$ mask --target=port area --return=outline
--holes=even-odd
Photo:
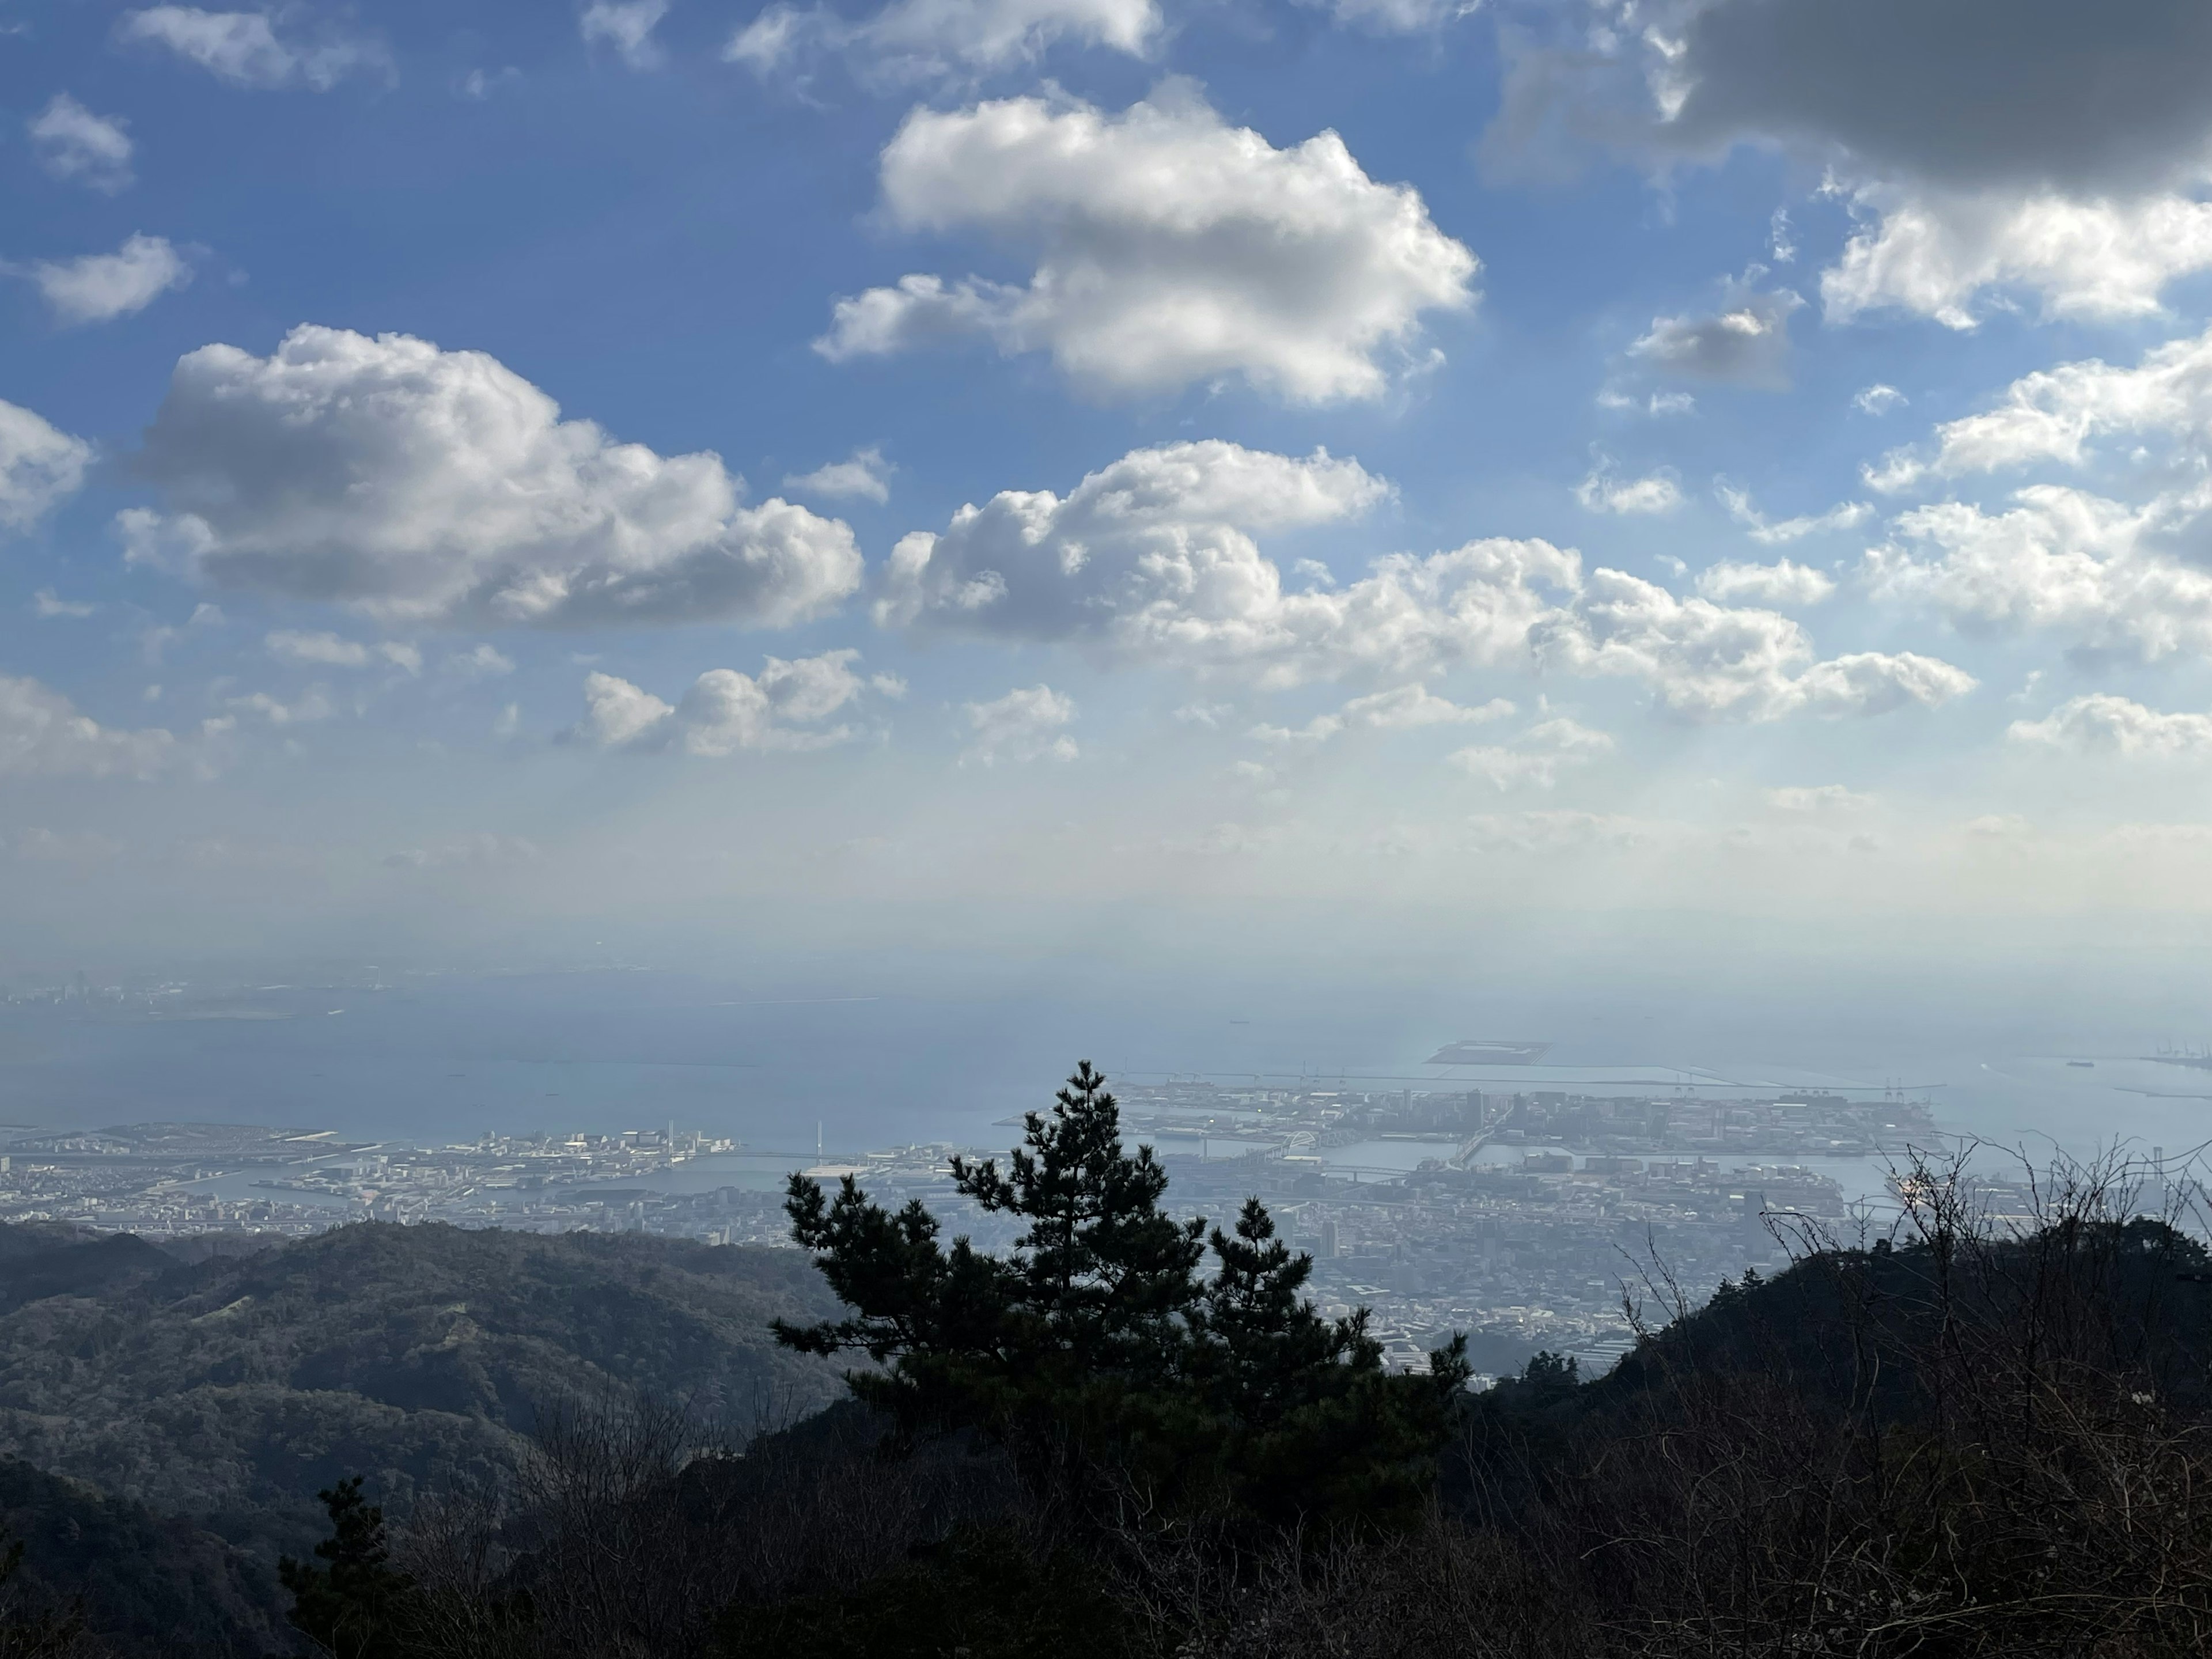
[[[1664,1279],[1707,1293],[1723,1279],[1779,1267],[1793,1243],[1814,1237],[1850,1239],[1875,1221],[1888,1164],[1941,1134],[1928,1102],[1812,1093],[1754,1097],[1579,1094],[1565,1090],[1231,1085],[1169,1079],[1122,1089],[1125,1138],[1153,1146],[1171,1176],[1167,1204],[1180,1215],[1224,1219],[1249,1196],[1265,1200],[1293,1245],[1316,1259],[1310,1294],[1331,1315],[1369,1307],[1393,1364],[1413,1367],[1453,1331],[1468,1331],[1484,1370],[1504,1370],[1546,1347],[1601,1368],[1631,1342],[1622,1298],[1647,1301]],[[83,1133],[20,1128],[0,1136],[0,1220],[50,1220],[155,1237],[304,1235],[354,1218],[546,1231],[638,1231],[723,1245],[787,1246],[781,1191],[792,1171],[855,1181],[887,1203],[917,1198],[988,1249],[1011,1244],[1012,1231],[956,1191],[950,1159],[1003,1150],[930,1143],[862,1152],[760,1148],[672,1124],[607,1134],[492,1135],[441,1146],[352,1141],[315,1129],[147,1122]]]
[[[1668,1279],[1701,1295],[1748,1270],[1774,1272],[1806,1242],[1855,1239],[1890,1209],[1891,1172],[1942,1139],[1932,1102],[1890,1088],[1853,1097],[1829,1091],[1583,1092],[1568,1088],[1406,1083],[1387,1088],[1343,1081],[1270,1087],[1173,1079],[1121,1089],[1125,1138],[1153,1146],[1170,1173],[1170,1206],[1224,1216],[1248,1194],[1266,1200],[1293,1245],[1315,1256],[1314,1295],[1325,1312],[1370,1307],[1395,1364],[1413,1366],[1455,1330],[1471,1334],[1479,1365],[1504,1368],[1545,1347],[1601,1370],[1633,1343],[1625,1300],[1656,1316]]]
[[[1121,1095],[1125,1129],[1164,1151],[1313,1158],[1352,1143],[1422,1138],[1457,1142],[1446,1162],[1464,1166],[1483,1146],[1556,1146],[1599,1155],[1864,1157],[1929,1143],[1939,1133],[1932,1103],[1893,1087],[1851,1096],[1828,1090],[1717,1092],[1683,1088],[1663,1092],[1580,1092],[1564,1087],[1403,1086],[1385,1088],[1336,1083],[1270,1087],[1225,1085],[1206,1079],[1170,1079],[1123,1087]],[[1000,1127],[1019,1128],[1019,1118],[1007,1118]]]

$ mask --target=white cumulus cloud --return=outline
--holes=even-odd
[[[595,670],[585,680],[586,715],[571,736],[599,747],[651,751],[678,750],[696,757],[723,757],[738,751],[816,750],[851,738],[848,726],[825,726],[822,722],[855,702],[870,687],[850,667],[859,653],[847,648],[792,661],[769,657],[757,676],[720,668],[702,673],[675,706],[628,681]]]
[[[1316,6],[1328,11],[1339,23],[1376,34],[1412,34],[1428,32],[1479,10],[1481,0],[1299,0],[1299,3]]]
[[[2014,742],[2052,747],[2081,754],[2112,754],[2128,757],[2197,758],[2212,755],[2212,714],[2159,712],[2115,694],[2096,693],[2072,698],[2040,720],[2014,722],[2007,734]]]
[[[895,547],[875,610],[880,623],[1027,638],[1094,640],[1133,654],[1209,654],[1233,659],[1287,647],[1342,607],[1336,593],[1285,593],[1279,568],[1261,555],[1254,535],[1354,518],[1387,496],[1389,489],[1352,460],[1320,452],[1299,459],[1211,440],[1134,452],[1084,479],[1064,500],[1048,491],[1006,491],[956,514],[944,533],[913,532]]]
[[[347,639],[330,632],[276,630],[265,635],[264,643],[271,656],[291,665],[365,668],[380,662],[401,668],[410,674],[420,672],[421,657],[417,648],[398,641],[383,641],[372,645]]]
[[[883,503],[890,499],[889,476],[893,470],[877,447],[858,449],[845,461],[830,463],[805,474],[786,476],[783,487],[798,494],[834,499],[860,498]]]
[[[1290,592],[1256,536],[1351,518],[1384,496],[1388,487],[1347,459],[1282,457],[1216,441],[1134,452],[1086,478],[1064,499],[1047,491],[1008,491],[957,513],[943,533],[912,532],[896,545],[874,608],[880,625],[1091,646],[1112,656],[1236,672],[1272,687],[1358,675],[1410,680],[1462,664],[1638,678],[1662,707],[1684,718],[1771,720],[1798,712],[1876,714],[1908,704],[1935,706],[1972,688],[1972,677],[1930,657],[1864,653],[1821,662],[1802,626],[1777,612],[1683,599],[1617,570],[1583,571],[1579,555],[1538,540],[1491,538],[1426,556],[1386,555],[1358,580]]]
[[[737,32],[725,47],[725,59],[743,64],[765,76],[829,52],[846,55],[866,75],[884,80],[908,81],[1005,69],[1034,61],[1056,44],[1092,46],[1142,58],[1160,33],[1163,19],[1155,0],[897,0],[861,21],[848,21],[824,6],[771,5]]]
[[[1910,448],[1893,451],[1869,472],[1869,482],[1889,491],[1908,489],[1931,477],[1946,478],[2047,463],[2079,467],[2090,459],[2094,441],[2115,434],[2160,434],[2185,439],[2203,455],[2212,418],[2212,331],[2153,347],[2134,367],[2117,367],[2093,358],[2033,373],[2013,382],[1996,408],[1939,425],[1933,455]]]
[[[1343,707],[1340,716],[1346,724],[1386,730],[1407,729],[1443,724],[1483,724],[1510,716],[1516,711],[1514,703],[1500,696],[1478,705],[1462,705],[1431,692],[1417,684],[1397,687],[1352,699]]]
[[[313,685],[289,703],[270,693],[259,691],[226,699],[225,706],[235,714],[242,714],[260,717],[271,726],[280,727],[318,722],[332,717],[337,712],[325,688]]]
[[[466,679],[482,679],[505,676],[514,672],[516,663],[489,643],[480,643],[469,651],[450,654],[445,661],[445,672]]]
[[[1722,604],[1749,603],[1768,606],[1808,606],[1823,602],[1835,592],[1836,581],[1821,571],[1784,559],[1771,565],[1725,561],[1711,565],[1698,574],[1697,586],[1702,596]]]
[[[2212,653],[2212,574],[2172,557],[2161,546],[2160,507],[2138,508],[2062,485],[2036,485],[2019,491],[2008,509],[1992,514],[1970,503],[1949,502],[1917,508],[1899,516],[1896,539],[1868,555],[1868,577],[1876,598],[1936,610],[1962,629],[1994,635],[2052,629],[2068,634],[2075,650],[2154,660],[2180,652]]]
[[[102,323],[140,311],[165,292],[188,284],[192,275],[190,264],[167,239],[134,233],[115,253],[85,256],[67,261],[35,261],[26,270],[58,318],[67,324]]]
[[[1076,707],[1071,699],[1042,684],[1013,690],[1000,698],[963,705],[974,739],[960,757],[962,764],[993,766],[1001,760],[1019,763],[1042,760],[1069,762],[1079,757],[1079,747],[1064,729],[1076,719]]]
[[[1820,281],[1826,316],[1837,322],[1886,307],[1917,313],[1961,331],[1977,326],[1976,299],[1988,290],[2017,287],[2037,291],[2048,317],[2112,319],[2155,314],[2166,284],[2179,276],[2212,266],[2212,205],[2172,194],[2131,201],[2078,200],[2051,194],[1968,196],[1869,185],[1857,193],[1864,225]]]
[[[51,587],[43,587],[33,593],[33,613],[41,620],[82,619],[94,615],[98,608],[94,603],[64,599]]]
[[[69,698],[33,678],[0,675],[0,775],[149,777],[174,760],[177,746],[171,732],[161,728],[131,731],[105,727],[77,709]]]
[[[0,528],[20,530],[27,528],[81,487],[93,456],[90,444],[63,432],[29,410],[0,400]]]
[[[652,33],[669,9],[669,0],[592,0],[579,15],[580,33],[586,46],[603,45],[614,51],[631,69],[642,70],[656,67],[664,57]]]
[[[1648,397],[1632,393],[1616,386],[1607,386],[1597,393],[1595,400],[1601,408],[1614,413],[1642,415],[1656,420],[1693,414],[1696,407],[1694,395],[1684,392],[1651,392]]]
[[[1607,464],[1601,463],[1577,486],[1575,495],[1587,510],[1624,515],[1657,515],[1672,512],[1680,506],[1684,497],[1674,476],[1663,471],[1638,478],[1617,477]]]
[[[573,735],[605,749],[637,745],[650,748],[664,747],[673,729],[674,707],[629,681],[595,670],[586,676],[584,689],[586,713]]]
[[[165,5],[124,13],[116,28],[124,41],[162,46],[234,86],[263,90],[300,85],[325,92],[353,74],[389,74],[390,57],[376,41],[327,31],[312,41],[284,38],[276,30],[277,14],[264,12],[212,12],[188,6]]]
[[[1577,672],[1632,677],[1645,684],[1660,708],[1691,720],[1771,720],[1802,712],[1823,715],[1878,715],[1908,706],[1936,707],[1974,688],[1974,678],[1952,665],[1916,653],[1858,653],[1818,661],[1810,638],[1798,623],[1771,611],[1723,606],[1703,599],[1681,599],[1639,578],[1602,568],[1591,573],[1574,607],[1549,628],[1549,658]]]
[[[58,94],[27,125],[27,131],[41,167],[52,177],[108,193],[118,191],[134,182],[131,165],[134,149],[124,118],[97,115],[64,91]]]
[[[1334,713],[1318,715],[1299,729],[1263,724],[1252,728],[1249,737],[1274,746],[1324,743],[1347,729],[1401,730],[1452,724],[1485,724],[1512,715],[1516,705],[1504,697],[1493,698],[1480,705],[1462,705],[1432,692],[1420,684],[1411,684],[1351,699]],[[1202,711],[1184,710],[1182,717],[1213,725]]]
[[[1565,717],[1556,717],[1534,725],[1516,745],[1477,745],[1454,752],[1448,763],[1489,783],[1502,792],[1524,787],[1547,789],[1554,787],[1562,769],[1589,761],[1615,747],[1612,737]]]
[[[1747,492],[1718,482],[1716,492],[1733,519],[1746,526],[1751,538],[1766,545],[1785,544],[1814,534],[1856,527],[1872,515],[1872,508],[1864,502],[1844,502],[1818,515],[1805,515],[1772,522],[1757,509]]]
[[[742,484],[711,452],[666,458],[641,445],[617,442],[591,421],[562,419],[552,398],[483,352],[443,350],[421,339],[301,325],[265,359],[228,345],[208,345],[181,358],[137,466],[166,494],[170,514],[125,513],[119,524],[135,561],[184,568],[215,582],[306,599],[341,601],[388,620],[549,627],[720,621],[775,627],[824,613],[859,587],[862,562],[848,526],[780,500],[741,505]]]
[[[882,155],[882,186],[889,219],[908,231],[980,231],[1038,258],[1027,286],[917,275],[840,301],[817,349],[835,362],[896,351],[936,336],[982,333],[1007,352],[1045,351],[1076,381],[1100,392],[1134,395],[1233,374],[1296,403],[1376,397],[1390,381],[1386,354],[1411,348],[1425,313],[1469,306],[1479,262],[1436,227],[1415,190],[1370,180],[1333,131],[1280,150],[1255,131],[1229,127],[1193,88],[1172,84],[1116,116],[1078,101],[1029,97],[988,102],[958,112],[914,111]]]

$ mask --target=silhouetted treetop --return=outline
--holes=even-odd
[[[391,1565],[383,1511],[362,1496],[362,1479],[355,1475],[317,1493],[332,1524],[331,1535],[313,1547],[318,1565],[286,1556],[279,1563],[280,1578],[295,1600],[289,1616],[293,1626],[337,1659],[402,1659],[408,1650],[398,1625],[415,1580]]]
[[[1149,1146],[1124,1147],[1115,1099],[1088,1061],[1081,1063],[1048,1111],[1024,1114],[1024,1141],[1006,1160],[952,1161],[957,1188],[981,1206],[1026,1224],[1005,1256],[985,1255],[963,1237],[944,1247],[938,1221],[918,1200],[889,1212],[845,1176],[834,1200],[807,1176],[793,1176],[787,1204],[796,1241],[813,1252],[848,1316],[807,1327],[776,1322],[778,1339],[805,1352],[864,1352],[878,1368],[848,1374],[856,1395],[892,1413],[905,1434],[969,1428],[1006,1441],[1034,1477],[1062,1487],[1139,1487],[1146,1502],[1204,1502],[1221,1510],[1271,1517],[1391,1511],[1419,1491],[1467,1370],[1462,1338],[1436,1352],[1426,1376],[1390,1376],[1364,1312],[1330,1322],[1304,1296],[1312,1259],[1290,1252],[1256,1198],[1245,1203],[1233,1234],[1170,1217],[1161,1206],[1169,1177]],[[1199,1272],[1210,1246],[1215,1271]]]

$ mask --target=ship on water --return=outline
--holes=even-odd
[[[1531,1066],[1539,1062],[1553,1045],[1547,1042],[1525,1042],[1489,1039],[1467,1039],[1445,1045],[1425,1063],[1431,1065],[1480,1066]]]

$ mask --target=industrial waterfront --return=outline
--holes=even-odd
[[[1699,1287],[1775,1264],[1804,1228],[1840,1237],[1865,1223],[1887,1164],[1939,1139],[1929,1104],[1890,1093],[1865,1100],[1804,1091],[1771,1096],[1606,1095],[1480,1087],[1236,1086],[1183,1078],[1133,1084],[1121,1091],[1128,1138],[1156,1146],[1173,1176],[1168,1200],[1179,1212],[1224,1216],[1249,1194],[1266,1200],[1296,1245],[1316,1256],[1315,1296],[1327,1311],[1370,1306],[1395,1361],[1407,1364],[1449,1330],[1469,1330],[1482,1359],[1501,1368],[1543,1346],[1601,1363],[1628,1341],[1621,1301],[1655,1272]],[[782,1245],[781,1186],[789,1171],[856,1179],[880,1198],[920,1197],[954,1230],[999,1245],[1003,1229],[958,1196],[948,1174],[951,1157],[998,1150],[928,1143],[847,1153],[816,1146],[758,1149],[675,1123],[602,1134],[488,1135],[442,1146],[344,1139],[331,1130],[153,1122],[88,1131],[13,1130],[0,1157],[0,1219],[55,1221],[155,1237],[212,1232],[307,1234],[351,1218],[552,1231],[639,1231],[728,1244]]]

